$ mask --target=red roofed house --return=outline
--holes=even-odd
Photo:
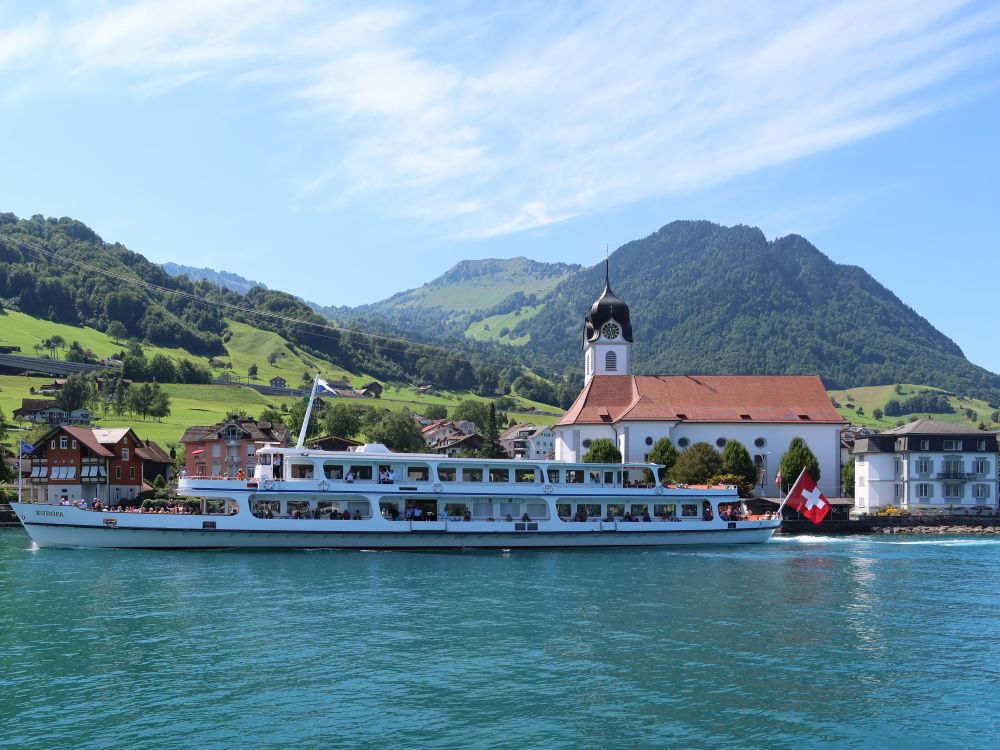
[[[667,436],[680,451],[696,442],[706,442],[721,450],[729,439],[741,441],[757,464],[762,475],[756,491],[772,497],[780,494],[772,481],[781,458],[793,437],[802,437],[818,459],[821,472],[819,487],[829,498],[840,495],[840,432],[846,423],[833,406],[818,375],[795,376],[683,375],[645,376],[630,374],[632,335],[628,306],[612,294],[607,282],[603,293],[584,318],[585,386],[565,416],[556,425],[556,460],[580,461],[596,437],[614,440],[626,461],[643,461],[657,440]]]
[[[131,428],[91,429],[60,424],[35,443],[30,456],[31,468],[29,478],[31,497],[37,499],[45,498],[49,502],[59,502],[61,498],[76,499],[100,498],[105,504],[117,505],[136,497],[141,491],[144,477],[151,481],[156,474],[164,474],[171,462],[169,456],[155,443],[141,440]]]
[[[283,424],[257,420],[233,413],[225,421],[211,426],[189,426],[179,440],[185,447],[185,470],[190,475],[203,475],[236,477],[241,469],[247,477],[253,476],[255,465],[255,453],[265,442],[285,447],[290,445],[291,434]]]

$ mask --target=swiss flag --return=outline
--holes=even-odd
[[[807,471],[803,470],[785,499],[785,504],[798,511],[815,524],[819,524],[825,517],[829,511],[830,506],[828,501],[818,489],[814,481]]]
[[[779,468],[774,479],[774,483],[776,487],[781,488],[782,477],[781,472]]]

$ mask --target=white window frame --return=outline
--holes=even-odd
[[[126,461],[130,460],[129,459],[129,448],[125,447],[122,448],[121,456],[121,460]]]
[[[973,497],[976,499],[990,499],[991,495],[990,489],[990,485],[986,483],[978,483],[973,485]]]
[[[973,472],[978,475],[987,476],[990,471],[990,463],[988,458],[977,457],[973,461]]]
[[[958,439],[944,439],[943,442],[943,451],[962,451],[962,441]]]
[[[943,487],[943,497],[946,499],[962,499],[963,495],[961,482],[955,481],[945,481]]]
[[[916,472],[920,475],[927,475],[933,473],[933,459],[929,457],[919,457],[916,462]]]
[[[67,436],[60,436],[59,441],[59,449],[64,450],[68,448],[68,440],[69,440]]]
[[[916,486],[916,496],[920,499],[931,499],[934,495],[933,491],[934,487],[932,483],[918,483]]]

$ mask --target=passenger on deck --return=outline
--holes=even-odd
[[[351,516],[349,511],[345,509],[342,514],[341,518],[343,519],[341,520],[351,520]]]
[[[651,522],[651,517],[647,509],[643,514],[642,518],[643,522]]]
[[[245,479],[245,474],[242,468],[241,468],[237,470],[236,478],[241,481]]]
[[[345,478],[347,483],[351,483],[354,481],[355,477],[353,470],[348,470],[347,474]]]
[[[413,520],[419,521],[423,519],[423,510],[418,506],[413,507]]]
[[[388,472],[385,467],[382,467],[379,472],[378,478],[378,482],[384,484],[389,482],[388,476]]]
[[[356,510],[353,516],[354,520],[362,520],[362,516],[358,510]]]
[[[467,509],[466,509],[463,515],[463,520],[468,522],[472,520],[471,512]]]
[[[412,506],[408,504],[404,511],[404,520],[409,521],[413,519],[413,514],[414,510]]]
[[[624,521],[628,522],[632,522],[634,519],[631,514],[630,512],[626,512],[623,518]]]
[[[272,464],[272,474],[274,479],[282,479],[282,463],[280,454],[275,454]]]
[[[530,522],[531,520],[530,516],[526,511],[522,516],[522,521],[525,522]]]
[[[396,481],[396,476],[394,470],[390,467],[387,473],[387,483],[392,484]]]

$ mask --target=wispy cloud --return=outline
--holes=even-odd
[[[541,10],[535,3],[482,12],[473,4],[429,8],[398,3],[351,11],[324,3],[179,0],[167,3],[141,0],[71,19],[54,28],[44,15],[0,33],[0,73],[49,45],[66,78],[126,77],[137,96],[158,96],[199,78],[264,89],[270,106],[322,134],[313,173],[288,177],[291,198],[299,207],[344,210],[360,202],[378,214],[423,222],[455,236],[486,237],[540,227],[581,214],[673,192],[693,190],[894,129],[947,105],[962,90],[981,86],[974,73],[1000,50],[1000,9],[990,3],[847,0],[825,4],[773,2],[742,4],[713,0],[691,5],[642,0]]]

